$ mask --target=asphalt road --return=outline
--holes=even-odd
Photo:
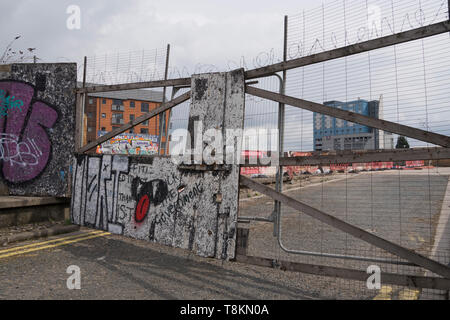
[[[165,247],[144,241],[138,241],[87,229],[79,232],[39,241],[33,241],[0,249],[0,299],[190,299],[194,300],[213,299],[225,300],[232,299],[246,300],[261,299],[288,299],[292,300],[333,298],[327,295],[328,283],[323,279],[314,280],[310,276],[230,262],[224,262],[211,259],[204,259],[191,255],[187,251]],[[80,267],[81,290],[69,290],[66,283],[69,276],[67,268],[73,265]],[[309,288],[312,281],[322,284],[323,290]]]
[[[83,228],[80,232],[0,248],[0,299],[191,299],[195,300],[212,299],[289,299],[293,300],[310,299],[353,299],[440,298],[440,293],[435,291],[423,292],[392,286],[383,286],[381,291],[367,289],[363,282],[321,277],[230,262],[199,258],[184,250],[169,248],[145,241],[139,241]],[[315,206],[375,233],[414,249],[430,252],[441,216],[442,199],[447,187],[449,174],[404,173],[386,172],[360,175],[351,178],[289,191],[288,195]],[[298,213],[286,208],[283,212],[283,243],[292,249],[393,258],[384,253]],[[281,250],[273,236],[273,225],[266,223],[251,223],[249,254],[264,257],[362,269],[374,263],[294,255],[285,253]],[[241,215],[267,216],[274,207],[269,198],[261,197],[241,202]],[[70,266],[79,266],[81,273],[81,290],[68,290],[66,282],[69,276],[66,269]],[[382,271],[417,274],[416,268],[381,263]]]

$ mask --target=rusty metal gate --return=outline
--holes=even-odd
[[[368,278],[367,266],[380,266],[382,283],[423,290],[437,290],[445,294],[450,290],[450,267],[435,255],[425,255],[391,240],[381,232],[360,227],[360,223],[299,200],[283,192],[283,167],[308,166],[326,166],[353,163],[415,161],[437,161],[450,158],[450,137],[429,131],[294,97],[285,94],[285,82],[277,93],[255,87],[257,80],[283,73],[285,80],[287,71],[311,65],[343,58],[448,33],[450,29],[450,21],[446,20],[417,28],[319,53],[289,60],[285,46],[284,61],[263,67],[245,71],[239,70],[225,74],[202,75],[186,78],[114,85],[84,87],[77,90],[77,154],[75,164],[82,174],[79,178],[80,187],[91,185],[93,181],[108,183],[114,180],[110,172],[117,172],[115,178],[119,180],[119,172],[129,172],[134,164],[139,169],[140,162],[131,158],[125,167],[122,161],[103,161],[112,168],[104,178],[100,163],[96,164],[99,171],[95,176],[89,173],[90,163],[99,162],[88,159],[84,163],[83,155],[104,142],[190,99],[202,107],[191,112],[191,119],[207,118],[210,127],[242,129],[243,120],[239,105],[243,104],[243,94],[273,101],[279,104],[278,123],[279,128],[277,177],[275,189],[242,175],[238,178],[240,186],[253,190],[263,196],[267,208],[267,197],[275,201],[273,213],[268,216],[237,216],[237,208],[229,203],[237,203],[238,186],[222,186],[219,179],[236,184],[239,168],[271,166],[263,159],[258,159],[256,164],[248,158],[237,166],[228,166],[221,163],[199,163],[177,166],[176,170],[185,172],[190,178],[177,186],[179,195],[188,187],[194,187],[184,204],[205,192],[210,202],[197,204],[192,200],[193,221],[186,221],[189,230],[197,228],[201,229],[200,235],[194,235],[176,239],[161,237],[163,244],[194,249],[201,255],[233,260],[246,263],[321,276],[360,281],[365,284]],[[426,142],[437,147],[433,147],[398,150],[316,152],[308,156],[289,157],[283,151],[283,142],[285,105],[357,124]],[[85,146],[81,145],[83,112],[87,96],[92,93],[148,88],[186,88],[190,86],[192,90],[176,97],[143,116],[128,123]],[[287,219],[295,215],[306,217],[302,222],[318,232],[324,232],[323,226],[341,233],[350,249],[342,253],[289,248],[282,233],[284,224],[296,221]],[[165,201],[159,194],[170,194],[170,187],[156,179],[145,187],[146,181],[131,181],[131,196],[136,197],[135,220],[144,219],[150,202],[159,205]],[[248,226],[253,223],[264,226],[264,233],[270,235],[280,250],[277,256],[252,256],[250,240],[253,230]],[[117,220],[117,203],[112,203],[112,209],[107,209],[106,196],[99,188],[95,210],[100,212],[88,223],[82,222],[81,214],[76,217],[78,223],[108,230],[108,221],[112,217]],[[144,162],[148,164],[158,163],[165,168],[167,156],[149,157]],[[216,123],[209,117],[219,105],[223,105],[220,111],[225,117]],[[211,217],[204,218],[196,209],[212,210]],[[292,255],[315,257],[319,260],[292,259]],[[197,182],[208,177],[208,186],[196,187]],[[359,246],[363,243],[369,247],[351,251],[352,246]],[[141,192],[150,187],[153,197]],[[189,124],[189,131],[195,130],[193,120]],[[350,261],[345,267],[335,261]],[[73,192],[77,192],[79,186],[74,182]],[[84,206],[82,201],[71,206]],[[111,224],[110,231],[118,230]],[[135,232],[134,237],[143,238]],[[371,254],[361,254],[365,250]]]

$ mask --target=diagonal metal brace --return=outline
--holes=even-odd
[[[446,278],[450,279],[450,269],[449,267],[401,246],[377,236],[362,229],[337,218],[324,212],[314,208],[276,191],[264,185],[258,183],[244,176],[240,176],[240,184],[248,187],[263,194],[272,198],[313,218],[323,222],[333,227],[375,246],[409,261]]]

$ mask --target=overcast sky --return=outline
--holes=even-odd
[[[20,0],[10,1],[2,0],[0,7],[2,13],[0,43],[0,54],[16,35],[22,36],[14,45],[14,49],[37,48],[35,52],[41,62],[81,62],[84,56],[100,58],[106,54],[113,56],[118,52],[140,51],[164,48],[171,43],[171,68],[185,69],[181,76],[188,76],[193,73],[211,71],[195,69],[198,64],[213,65],[224,72],[231,60],[239,67],[243,56],[250,67],[254,67],[254,58],[263,51],[263,58],[273,53],[279,59],[283,41],[283,25],[284,15],[290,16],[289,59],[345,45],[346,30],[350,43],[367,40],[368,33],[361,33],[361,28],[367,27],[368,5],[379,6],[383,32],[371,34],[371,38],[392,33],[392,27],[397,32],[444,20],[448,17],[447,0],[345,0],[325,0],[323,8],[321,2],[310,0],[258,0],[193,0],[189,1],[173,0]],[[445,34],[436,37],[374,51],[368,54],[359,55],[293,70],[288,73],[288,94],[321,103],[326,100],[338,99],[349,101],[360,98],[375,99],[384,95],[385,119],[449,135],[448,123],[450,116],[449,99],[450,85],[447,80],[450,69],[450,38]],[[303,149],[312,150],[312,113],[296,110],[287,111],[286,145],[291,144],[295,150]],[[260,101],[254,107],[249,100],[247,109],[255,108],[253,113],[246,112],[246,125],[259,127],[270,127],[276,120],[277,104]],[[79,30],[68,30],[66,9],[73,4],[81,9],[81,25]],[[260,85],[269,90],[278,91],[277,79],[262,80]],[[306,24],[302,19],[302,10],[306,10]],[[102,82],[109,83],[113,81],[112,76]],[[91,59],[87,69],[93,67]],[[129,82],[134,79],[127,79],[119,82]],[[187,114],[183,113],[184,123]]]
[[[252,0],[194,0],[190,1],[180,0],[68,0],[22,0],[8,1],[2,0],[1,5],[2,16],[1,23],[0,48],[4,48],[17,35],[23,36],[15,44],[15,49],[37,48],[36,55],[45,62],[62,61],[80,61],[82,57],[109,53],[165,47],[168,42],[172,45],[171,64],[178,66],[192,66],[200,62],[207,64],[220,64],[229,59],[238,59],[242,54],[251,55],[273,47],[282,48],[283,16],[300,12],[304,9],[317,6],[317,1],[307,0],[260,1]],[[69,17],[66,11],[69,5],[78,5],[81,10],[81,30],[69,30],[66,26],[66,21]]]

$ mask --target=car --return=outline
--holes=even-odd
[[[252,177],[250,178],[255,179],[266,179],[269,177],[263,174],[254,174],[250,176]]]

